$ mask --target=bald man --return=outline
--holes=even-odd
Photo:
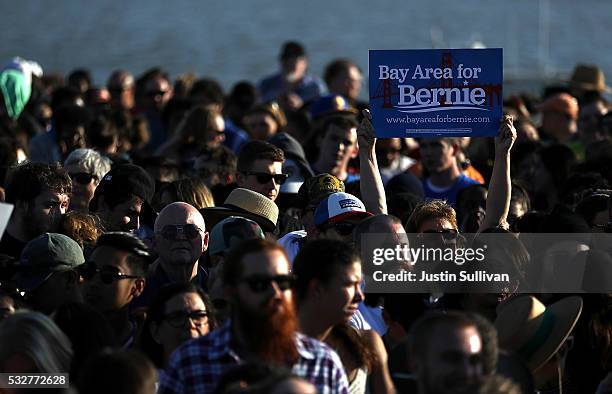
[[[160,288],[168,283],[181,283],[190,282],[199,286],[205,288],[207,273],[199,263],[201,255],[207,250],[209,234],[206,230],[204,219],[197,209],[189,204],[182,202],[176,202],[168,205],[159,213],[154,226],[155,235],[153,247],[159,256],[151,266],[147,278],[147,286],[141,297],[133,303],[138,307],[147,306]]]

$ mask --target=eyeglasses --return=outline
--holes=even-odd
[[[166,91],[158,90],[160,91],[153,91],[147,92],[147,95],[150,97],[156,97],[165,95],[168,92]]]
[[[126,274],[120,272],[118,268],[113,266],[105,265],[100,268],[98,268],[95,263],[89,262],[84,264],[82,268],[79,270],[82,277],[86,280],[92,280],[98,272],[101,280],[104,284],[111,284],[115,281],[125,279],[135,279],[140,277]]]
[[[208,312],[203,310],[198,310],[189,312],[183,311],[177,311],[166,314],[164,318],[168,323],[171,326],[175,328],[180,328],[184,327],[189,323],[187,323],[189,318],[194,322],[196,326],[200,326],[208,323]]]
[[[86,185],[90,183],[92,179],[97,179],[97,177],[91,174],[85,173],[72,173],[74,174],[70,174],[71,179],[72,179],[78,183],[84,185]]]
[[[263,276],[255,275],[248,277],[244,278],[239,282],[244,282],[249,286],[250,290],[256,293],[260,293],[265,291],[272,286],[272,282],[275,282],[281,291],[285,291],[291,289],[295,281],[295,277],[291,275]]]
[[[273,174],[261,172],[254,172],[248,171],[243,173],[246,175],[255,175],[257,182],[261,184],[265,184],[269,183],[273,178],[276,184],[281,185],[285,183],[289,176],[288,174]]]
[[[356,225],[352,223],[343,222],[339,222],[337,223],[333,223],[326,226],[325,229],[329,229],[332,228],[336,230],[341,236],[347,236],[351,234],[356,226]]]
[[[434,229],[430,230],[427,230],[423,231],[423,234],[437,234],[441,235],[444,241],[447,242],[453,242],[457,240],[458,236],[458,230],[454,229],[432,230]]]
[[[203,230],[194,224],[185,224],[183,225],[167,225],[163,227],[159,233],[164,239],[173,241],[178,238],[179,233],[182,233],[185,238],[189,240],[192,240],[200,236]]]

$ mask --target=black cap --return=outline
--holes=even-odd
[[[95,196],[117,193],[122,194],[131,193],[141,198],[150,204],[155,191],[155,183],[151,177],[142,167],[132,164],[119,164],[112,168],[101,180],[95,191]]]

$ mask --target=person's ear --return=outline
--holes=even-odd
[[[30,202],[29,201],[19,200],[15,202],[15,211],[20,213],[24,213],[29,211],[30,206]]]
[[[73,270],[69,270],[71,271],[68,271],[63,274],[65,282],[65,288],[68,290],[75,288],[80,285],[81,281],[79,280],[81,279],[80,275],[77,271]]]
[[[146,282],[145,278],[141,277],[137,277],[139,278],[135,279],[134,284],[130,293],[131,294],[133,299],[139,297],[142,293],[144,290]]]
[[[309,282],[308,287],[307,293],[310,299],[311,296],[314,300],[320,300],[324,293],[324,289],[322,284],[318,279],[314,279]]]
[[[201,253],[203,253],[208,249],[209,237],[209,232],[205,232],[202,238],[202,249]]]

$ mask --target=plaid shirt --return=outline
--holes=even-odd
[[[231,324],[228,320],[223,326],[203,337],[193,340],[182,346],[172,354],[168,368],[161,375],[158,393],[162,394],[185,393],[213,393],[222,375],[234,367],[243,363],[239,356],[230,348],[231,336]],[[299,360],[292,368],[293,373],[311,382],[317,389],[320,394],[348,394],[348,382],[341,362],[337,354],[330,348],[321,342],[297,333],[296,338]]]

